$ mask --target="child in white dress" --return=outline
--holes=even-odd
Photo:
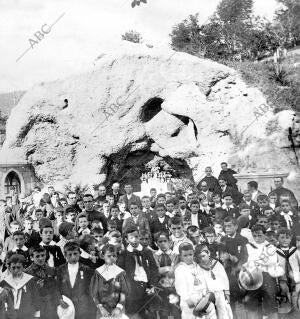
[[[208,301],[203,310],[203,315],[195,315],[194,309],[200,301],[207,295],[207,291],[205,282],[201,279],[201,270],[199,266],[194,262],[194,252],[192,244],[186,243],[182,243],[179,247],[180,263],[176,266],[175,271],[175,286],[177,294],[180,296],[180,305],[182,312],[182,319],[196,319],[194,318],[217,319],[214,304],[210,301]]]
[[[232,319],[233,317],[229,302],[230,302],[229,285],[229,281],[227,275],[223,266],[219,261],[210,257],[210,251],[205,243],[196,246],[195,251],[195,259],[196,263],[200,266],[200,277],[205,283],[208,291],[213,293],[215,297],[215,305],[218,319]]]

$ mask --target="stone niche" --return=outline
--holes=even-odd
[[[159,156],[156,152],[151,151],[151,147],[152,141],[149,139],[144,139],[133,145],[128,145],[126,146],[118,152],[110,155],[106,160],[107,164],[104,168],[101,173],[105,173],[107,177],[106,184],[110,187],[114,181],[119,181],[122,186],[127,182],[133,185],[134,192],[141,193],[142,174],[151,171],[152,168],[159,167],[161,172],[168,172],[172,175],[171,183],[175,189],[184,188],[184,185],[179,183],[179,182],[188,184],[194,181],[192,171],[185,160],[173,158],[168,156],[164,157]],[[156,186],[149,183],[149,189]]]
[[[17,163],[11,164],[8,163],[4,164],[0,164],[0,197],[3,198],[9,194],[9,188],[13,185],[18,194],[23,193],[21,194],[29,195],[38,181],[35,176],[33,168],[29,165],[25,163],[15,164]]]

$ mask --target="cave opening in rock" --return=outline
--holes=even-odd
[[[140,118],[143,123],[149,122],[150,120],[162,110],[161,105],[162,104],[164,100],[158,97],[154,97],[150,99],[142,106],[140,114]]]
[[[145,146],[141,149],[136,150],[132,145],[128,145],[116,153],[110,155],[107,159],[107,164],[103,171],[101,171],[107,175],[106,183],[109,188],[114,181],[119,181],[122,187],[127,182],[133,185],[134,192],[141,192],[142,188],[142,174],[149,172],[153,167],[160,167],[160,172],[169,172],[172,176],[171,180],[172,188],[176,189],[181,188],[183,183],[188,184],[194,181],[193,178],[192,171],[185,160],[172,158],[168,156],[166,157],[162,157],[150,150],[151,141],[149,140],[145,142]]]

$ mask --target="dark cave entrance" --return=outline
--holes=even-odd
[[[107,178],[106,183],[109,188],[114,181],[119,181],[122,187],[127,182],[132,183],[135,192],[140,192],[142,180],[141,179],[143,173],[147,173],[154,167],[160,167],[160,171],[170,173],[172,177],[172,181],[175,188],[182,188],[178,186],[184,181],[187,183],[194,182],[193,178],[192,171],[185,160],[168,157],[161,157],[156,153],[152,152],[149,147],[150,141],[148,141],[147,147],[141,150],[131,151],[132,146],[128,146],[118,152],[119,153],[111,154],[107,159],[107,164],[103,172],[107,174]]]
[[[127,182],[132,184],[135,192],[140,192],[142,182],[141,178],[143,174],[150,172],[154,168],[159,168],[159,172],[168,173],[172,176],[170,185],[172,184],[171,188],[176,189],[181,188],[185,188],[184,185],[194,182],[192,171],[187,163],[184,159],[176,159],[168,156],[164,157],[159,156],[157,153],[151,151],[151,145],[155,142],[148,137],[145,137],[128,145],[116,153],[110,155],[106,158],[107,164],[100,173],[105,173],[107,177],[106,184],[109,188],[114,181],[119,181],[122,187]],[[142,105],[139,116],[139,120],[143,123],[147,123],[157,116],[162,110],[161,104],[165,101],[161,98],[156,96],[149,99]],[[191,121],[188,117],[176,114],[171,114],[178,118],[185,126]],[[176,137],[181,131],[182,127],[180,127],[169,137]],[[194,126],[196,140],[198,132],[195,125]]]

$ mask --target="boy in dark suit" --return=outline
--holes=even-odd
[[[259,207],[257,203],[257,202],[252,200],[251,193],[249,191],[245,191],[244,194],[243,200],[241,202],[239,206],[245,204],[247,204],[249,206],[251,210],[251,214],[256,213],[256,215],[259,211]]]
[[[161,204],[157,204],[156,209],[156,213],[157,217],[153,219],[151,223],[150,224],[150,229],[152,234],[155,234],[162,231],[169,233],[168,223],[170,218],[167,216],[166,215],[166,210],[165,206]]]
[[[214,259],[220,260],[220,254],[219,249],[220,251],[220,246],[216,241],[217,238],[216,235],[215,231],[213,227],[205,227],[203,231],[205,238],[205,243],[207,246],[210,252],[211,257],[216,258]]]
[[[238,273],[241,266],[243,264],[246,262],[248,257],[247,252],[246,245],[248,242],[247,238],[243,237],[237,232],[238,228],[237,220],[234,218],[229,216],[224,219],[224,226],[225,236],[221,240],[222,245],[221,246],[226,253],[227,256],[226,269],[230,283],[231,307],[234,314],[236,313],[236,310],[242,302],[243,295],[241,293],[238,283]]]
[[[125,270],[131,287],[131,290],[126,299],[126,306],[125,304],[126,313],[130,316],[136,315],[135,318],[146,318],[145,309],[145,305],[149,299],[149,294],[154,293],[154,286],[157,286],[158,280],[158,269],[152,252],[147,249],[143,250],[139,238],[139,234],[137,228],[129,228],[125,234],[125,237],[128,245],[125,250],[121,252],[118,258],[118,266]]]
[[[238,207],[233,203],[233,198],[231,193],[223,193],[222,196],[224,204],[222,206],[223,209],[226,210],[228,216],[230,216],[234,218],[238,218],[240,215]]]
[[[42,246],[38,246],[30,248],[30,256],[33,263],[25,271],[26,273],[38,278],[37,284],[38,294],[40,297],[40,319],[58,319],[57,312],[57,307],[61,302],[63,307],[64,305],[58,292],[56,282],[55,269],[50,267],[46,263],[46,250]]]
[[[149,223],[146,217],[143,217],[143,215],[139,208],[137,203],[133,202],[132,202],[129,207],[130,209],[131,217],[128,218],[124,220],[123,226],[122,229],[122,233],[125,234],[129,228],[137,228],[138,230],[143,229],[150,231]]]
[[[237,220],[234,218],[229,216],[225,218],[224,223],[224,227],[225,235],[222,239],[222,242],[225,246],[230,256],[229,256],[231,261],[237,266],[245,263],[247,259],[245,246],[248,242],[247,238],[246,238],[242,236],[237,232],[238,228]]]
[[[170,295],[176,294],[175,286],[174,281],[174,270],[177,260],[177,255],[172,252],[171,247],[171,242],[167,233],[163,232],[156,233],[155,240],[156,244],[159,249],[154,253],[154,257],[158,267],[159,271],[159,275],[160,279],[158,284],[161,289],[159,293],[154,307],[158,311],[160,319],[169,319],[172,315],[174,319],[178,319],[181,318],[179,308],[169,302]]]
[[[137,203],[138,207],[140,208],[142,207],[140,197],[133,194],[133,186],[129,183],[127,183],[124,185],[125,195],[121,196],[119,201],[122,202],[124,202],[126,205],[126,210],[129,210],[130,208],[131,203]]]
[[[24,220],[24,230],[23,230],[25,238],[25,246],[28,248],[39,245],[41,238],[38,231],[33,230],[33,222],[32,218],[28,216]]]
[[[268,207],[269,207],[269,199],[267,195],[262,194],[257,197],[257,203],[259,207],[258,214],[263,214],[264,210]]]
[[[156,216],[155,210],[151,207],[151,203],[150,198],[149,196],[143,196],[142,199],[143,213],[144,213],[146,218],[148,219],[149,223],[151,223],[151,222]]]
[[[40,229],[40,233],[42,240],[40,244],[42,246],[45,248],[47,257],[46,261],[49,267],[57,267],[61,265],[65,262],[65,260],[60,247],[56,245],[57,244],[53,241],[53,237],[54,233],[52,224],[50,220],[44,224]]]
[[[187,202],[184,196],[179,196],[178,199],[178,212],[182,218],[182,219],[187,215],[189,218],[190,216],[190,210],[187,205]]]
[[[111,221],[115,221],[115,222],[117,226],[117,230],[120,232],[122,232],[122,229],[123,221],[120,216],[120,211],[118,205],[113,205],[112,207],[111,205],[110,216],[108,218],[108,224]]]
[[[219,178],[219,183],[221,190],[221,195],[225,193],[230,193],[232,196],[233,201],[235,205],[239,205],[241,202],[243,198],[243,194],[238,191],[238,190],[234,188],[229,186],[224,178]]]
[[[197,200],[191,202],[191,219],[192,225],[197,226],[200,230],[211,225],[210,217],[205,213],[200,210],[200,204]]]
[[[15,231],[12,236],[15,243],[15,247],[12,248],[12,252],[15,253],[19,254],[24,256],[25,259],[24,268],[26,268],[30,265],[31,261],[30,260],[28,248],[25,245],[25,236],[23,232],[21,231]]]
[[[57,269],[57,283],[58,289],[60,294],[65,296],[69,298],[73,302],[75,309],[75,319],[79,319],[96,318],[96,307],[90,295],[89,288],[91,279],[94,271],[89,267],[80,263],[79,261],[80,255],[80,248],[77,243],[72,241],[65,244],[64,249],[64,253],[68,262]]]
[[[289,200],[283,200],[281,203],[281,211],[279,215],[281,220],[281,225],[286,228],[290,230],[292,229],[295,223],[296,216],[295,215],[292,210],[291,205]]]

